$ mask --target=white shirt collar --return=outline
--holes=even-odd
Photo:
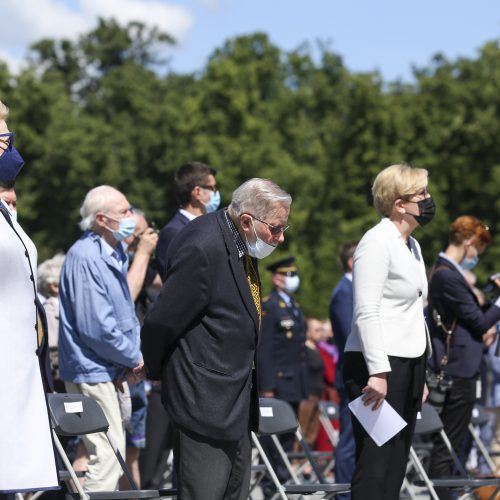
[[[352,282],[353,277],[352,272],[346,272],[344,275],[348,280]]]
[[[197,216],[193,214],[182,208],[178,210],[183,215],[190,221],[194,220]]]

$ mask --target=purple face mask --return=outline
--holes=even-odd
[[[17,150],[13,145],[13,133],[7,133],[5,134],[0,134],[0,149],[4,151],[0,156],[0,181],[14,181],[25,163],[23,159]]]

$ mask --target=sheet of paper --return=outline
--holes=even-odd
[[[373,411],[373,405],[365,406],[362,399],[363,395],[353,401],[348,405],[350,409],[359,421],[363,427],[379,447],[381,446],[395,435],[408,424],[385,400],[377,410]]]

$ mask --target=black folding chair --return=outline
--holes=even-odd
[[[159,498],[159,492],[155,490],[140,490],[135,483],[129,470],[120,452],[108,433],[109,425],[106,417],[100,405],[93,399],[80,394],[62,394],[54,393],[48,395],[48,399],[54,443],[68,474],[67,476],[63,475],[62,480],[68,478],[69,490],[72,491],[71,482],[78,493],[68,493],[69,497],[85,500],[114,500],[137,499],[148,499]],[[123,491],[104,491],[94,492],[84,491],[70,462],[62,446],[58,436],[73,436],[89,434],[99,432],[104,433],[131,486],[131,490]]]
[[[500,478],[492,478],[475,477],[468,475],[465,469],[451,445],[450,441],[443,428],[443,424],[439,415],[435,408],[426,402],[422,407],[421,418],[416,420],[415,435],[421,435],[438,433],[446,446],[460,475],[458,476],[442,478],[429,478],[429,477],[413,445],[410,450],[410,458],[414,464],[422,479],[414,482],[417,486],[426,486],[433,500],[439,500],[435,488],[438,487],[460,490],[464,490],[467,497],[471,493],[473,489],[483,486],[494,486],[496,489],[492,499],[500,489]]]
[[[324,498],[330,498],[338,494],[346,492],[350,490],[350,484],[346,483],[338,484],[325,482],[323,475],[315,460],[309,447],[301,434],[297,420],[293,409],[289,403],[272,398],[260,398],[260,408],[259,435],[275,436],[294,432],[303,449],[319,482],[318,483],[296,484],[299,480],[290,467],[289,471],[295,484],[281,484],[278,479],[274,470],[255,433],[252,433],[252,439],[276,487],[279,496],[284,500],[288,499],[288,495],[307,495],[317,493],[324,493]]]

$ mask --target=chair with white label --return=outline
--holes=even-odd
[[[263,436],[271,436],[281,455],[290,473],[294,484],[281,484],[267,456],[262,447],[256,434],[252,432],[252,439],[271,477],[279,495],[284,500],[288,499],[288,495],[324,493],[324,498],[329,498],[341,493],[349,491],[350,487],[349,483],[338,484],[325,482],[323,475],[315,460],[309,447],[301,434],[295,413],[290,404],[284,401],[272,398],[260,398],[260,414],[258,435]],[[289,461],[278,440],[277,435],[294,432],[307,457],[318,480],[317,483],[299,484],[299,480],[292,468]]]
[[[54,393],[47,396],[54,441],[57,450],[66,469],[67,474],[62,474],[61,479],[72,483],[77,493],[70,493],[66,496],[86,500],[92,499],[99,500],[150,499],[159,497],[159,492],[155,490],[140,490],[135,483],[127,466],[121,454],[107,432],[109,427],[107,419],[100,405],[92,398],[79,394],[64,394]],[[62,446],[58,436],[75,436],[94,433],[103,432],[114,452],[132,489],[125,491],[104,491],[94,492],[84,491],[70,462]]]

